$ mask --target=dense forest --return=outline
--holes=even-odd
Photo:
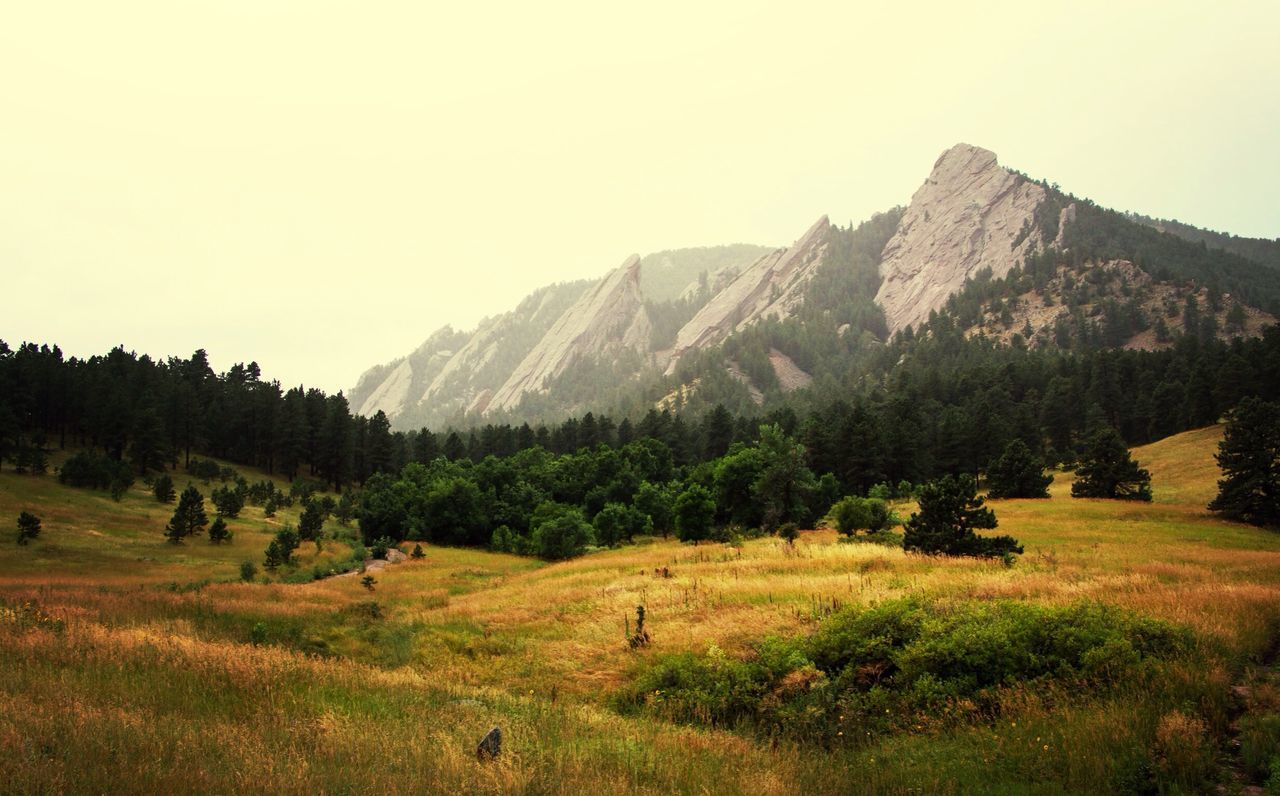
[[[204,352],[160,362],[119,349],[88,359],[65,358],[56,347],[0,344],[0,455],[19,470],[42,471],[52,447],[89,448],[144,472],[176,467],[198,453],[291,476],[310,473],[340,490],[362,484],[361,519],[366,537],[418,535],[424,540],[497,546],[556,557],[565,551],[545,547],[533,533],[539,524],[559,523],[557,537],[618,541],[649,529],[706,534],[711,527],[754,527],[813,522],[840,496],[899,490],[949,474],[983,474],[1014,439],[1048,462],[1073,462],[1092,432],[1112,427],[1131,445],[1212,423],[1245,397],[1280,395],[1280,329],[1271,327],[1262,338],[1225,342],[1186,334],[1169,350],[1060,352],[997,345],[982,338],[968,338],[945,313],[918,332],[899,334],[889,344],[863,347],[861,371],[793,394],[788,404],[757,412],[648,410],[631,418],[586,414],[554,425],[492,424],[469,430],[393,432],[381,412],[370,419],[352,414],[343,395],[264,381],[254,362],[215,375]]]

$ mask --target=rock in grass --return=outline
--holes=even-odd
[[[502,741],[502,734],[500,728],[495,726],[488,732],[480,742],[476,749],[477,758],[482,761],[494,759],[500,754]]]

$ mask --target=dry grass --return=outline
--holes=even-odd
[[[928,729],[837,752],[758,743],[741,736],[620,717],[605,708],[606,697],[645,659],[668,652],[718,647],[734,655],[766,635],[802,632],[835,607],[922,593],[939,599],[1012,598],[1047,603],[1099,600],[1187,625],[1212,642],[1203,661],[1170,679],[1227,689],[1230,666],[1267,648],[1280,624],[1280,535],[1219,521],[1204,510],[1218,476],[1211,457],[1220,430],[1206,428],[1138,449],[1136,456],[1153,472],[1156,500],[1146,505],[1069,499],[1069,476],[1060,475],[1049,501],[993,501],[1002,531],[1022,540],[1027,552],[1012,569],[995,562],[933,559],[875,545],[840,543],[831,531],[807,531],[793,548],[772,539],[695,548],[661,540],[552,565],[487,552],[427,547],[427,558],[384,569],[372,596],[352,577],[294,586],[237,582],[239,560],[258,560],[273,530],[252,507],[234,526],[236,542],[220,549],[198,539],[176,550],[159,533],[170,510],[137,493],[116,504],[104,495],[62,488],[50,480],[0,473],[0,517],[30,508],[45,519],[45,534],[29,548],[0,544],[0,602],[33,605],[65,623],[65,629],[0,622],[0,777],[16,791],[126,791],[579,792],[841,792],[853,781],[874,792],[965,792],[978,783],[989,792],[1084,790],[1115,772],[1117,749],[1142,749],[1183,769],[1197,764],[1170,756],[1204,721],[1134,693],[1074,706],[1034,692],[1010,691],[1006,712],[1017,725]],[[510,741],[501,762],[483,767],[471,757],[475,741],[496,722]],[[625,622],[645,604],[652,647],[635,653],[625,643]],[[209,580],[189,591],[159,585]],[[1111,751],[1097,749],[1098,736],[1115,740]],[[259,625],[268,643],[248,643]],[[382,619],[363,612],[376,599]]]

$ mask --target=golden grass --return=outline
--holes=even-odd
[[[802,633],[833,608],[919,594],[941,599],[1009,598],[1046,603],[1098,600],[1190,626],[1223,656],[1183,675],[1227,688],[1225,664],[1266,650],[1280,624],[1280,535],[1217,520],[1203,508],[1214,492],[1216,428],[1195,431],[1135,450],[1153,474],[1156,501],[1146,505],[1069,498],[1069,475],[1059,474],[1050,500],[992,501],[1001,529],[1022,541],[1027,553],[1011,568],[992,561],[931,559],[876,545],[841,543],[831,531],[806,531],[793,548],[773,539],[692,547],[661,540],[550,565],[506,555],[426,546],[427,558],[382,569],[372,595],[352,576],[299,585],[237,583],[239,561],[258,560],[273,530],[252,507],[234,524],[234,544],[218,548],[198,539],[175,549],[159,531],[171,510],[137,490],[118,505],[104,495],[59,487],[52,479],[0,473],[0,517],[28,508],[44,517],[45,534],[27,549],[0,543],[0,602],[33,604],[66,624],[64,631],[0,621],[0,740],[0,777],[17,791],[225,791],[734,793],[840,792],[851,786],[874,792],[963,792],[976,781],[992,792],[1025,792],[1027,783],[1042,782],[1044,791],[1087,790],[1111,765],[1095,738],[1131,745],[1172,744],[1199,726],[1147,705],[1139,693],[1081,705],[1064,705],[1041,694],[1010,692],[1007,711],[1021,726],[932,729],[881,739],[864,748],[827,752],[614,715],[605,700],[645,659],[677,650],[742,652],[765,635]],[[510,739],[499,763],[482,767],[471,757],[475,741],[496,722]],[[652,647],[635,653],[625,645],[625,625],[644,604]],[[212,580],[197,590],[168,589],[160,584]],[[256,625],[266,627],[267,645],[248,644]],[[375,599],[385,616],[372,620],[360,611]],[[318,558],[305,546],[305,567]]]

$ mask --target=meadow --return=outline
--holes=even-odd
[[[556,564],[483,551],[425,546],[426,557],[379,569],[371,591],[354,574],[294,585],[275,578],[239,579],[242,560],[257,562],[279,523],[296,520],[296,507],[269,521],[253,506],[231,523],[234,540],[218,547],[199,537],[177,547],[162,537],[172,506],[159,505],[139,484],[117,504],[105,493],[63,487],[52,477],[0,472],[0,790],[13,792],[688,793],[999,793],[1200,792],[1219,784],[1241,793],[1251,760],[1269,760],[1268,718],[1280,708],[1280,692],[1268,667],[1280,642],[1280,534],[1223,521],[1205,511],[1219,474],[1212,457],[1222,429],[1212,426],[1134,450],[1152,474],[1155,500],[1149,505],[1069,498],[1070,474],[1058,473],[1049,500],[992,500],[1001,527],[1027,548],[1017,563],[918,556],[875,543],[845,543],[829,530],[804,531],[793,546],[775,538],[693,546],[658,538]],[[1093,693],[1041,684],[1003,687],[994,714],[958,722],[924,717],[904,728],[831,746],[667,720],[656,714],[619,714],[611,698],[654,661],[676,652],[747,657],[763,638],[808,634],[832,613],[908,596],[944,603],[1010,600],[1052,607],[1094,601],[1185,628],[1195,640],[1193,649],[1130,684]],[[301,571],[349,556],[350,547],[333,540],[299,550]],[[28,547],[13,544],[12,518],[25,509],[43,518],[44,533]],[[495,724],[504,731],[504,752],[496,761],[477,762],[474,745]],[[638,604],[645,606],[651,644],[636,650],[626,643]]]

